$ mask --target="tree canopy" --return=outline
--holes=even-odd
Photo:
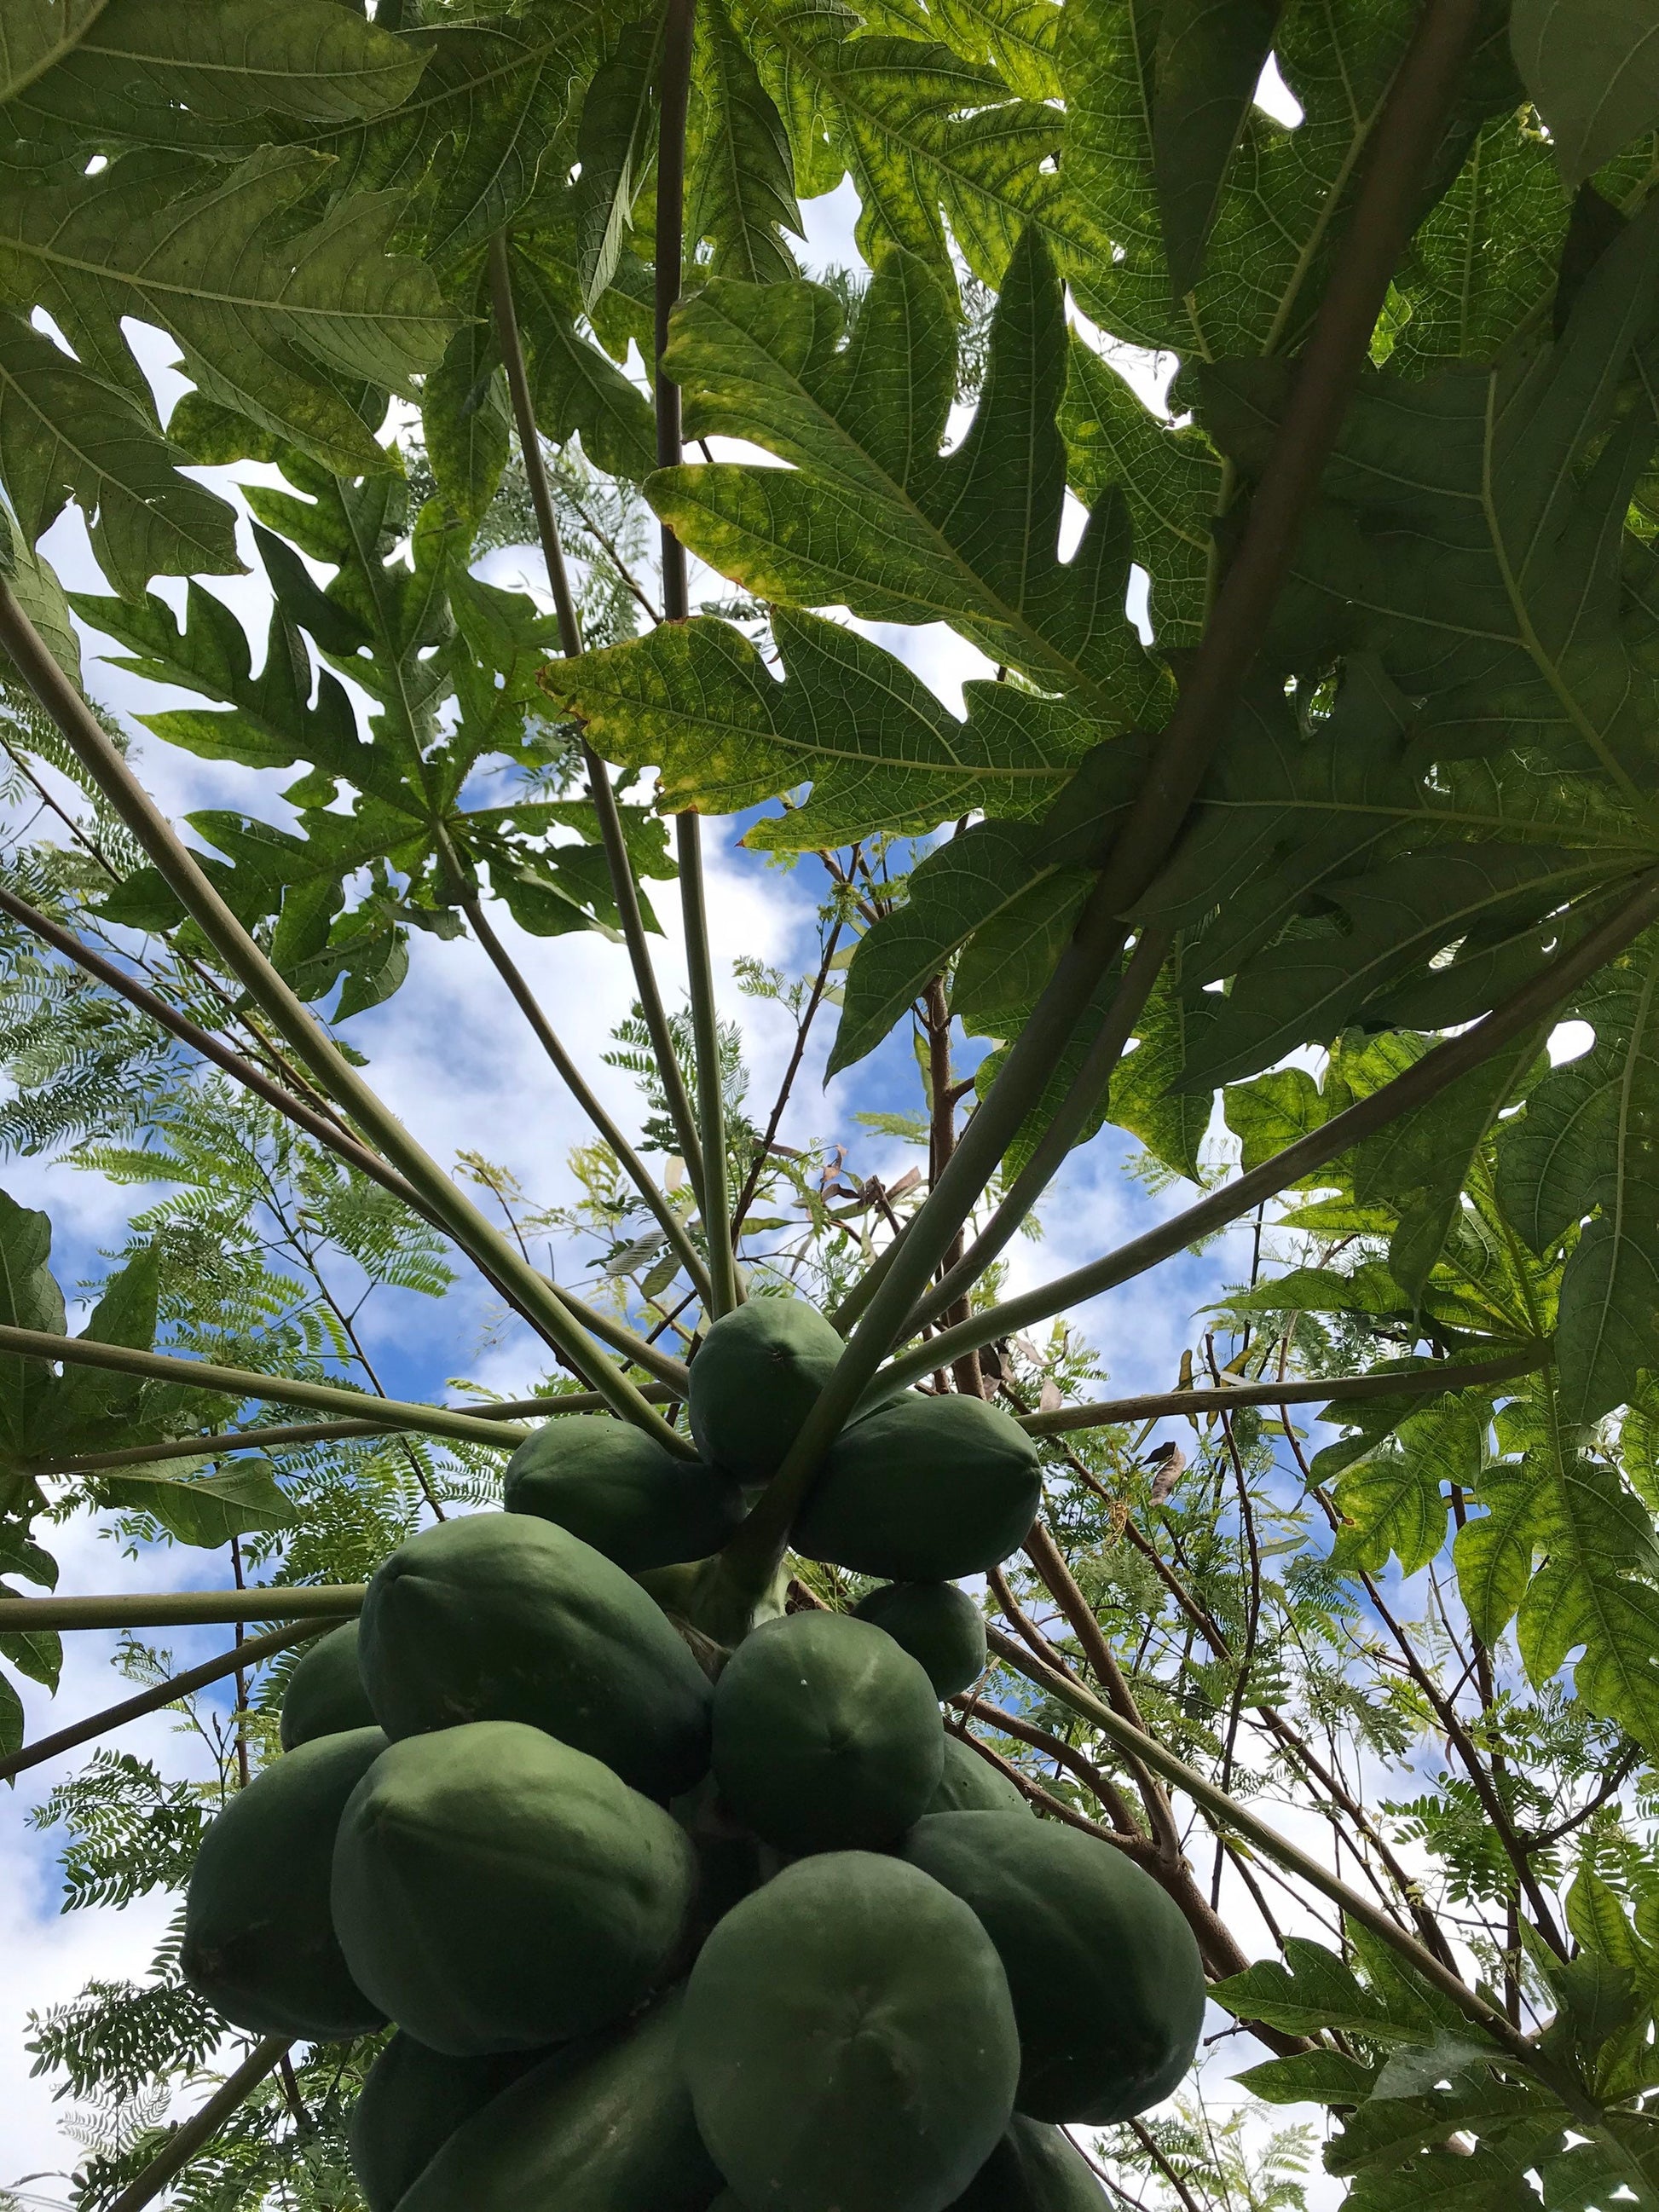
[[[131,1187],[137,1211],[90,1284],[67,1279],[46,1213],[0,1194],[0,1773],[77,1752],[32,1817],[62,1841],[66,1910],[180,1889],[211,1808],[276,1751],[275,1714],[298,1650],[417,1525],[498,1499],[503,1447],[576,1407],[607,1409],[688,1455],[682,1400],[702,1330],[745,1297],[809,1297],[847,1346],[793,1451],[675,1608],[698,1649],[734,1645],[762,1605],[850,1607],[866,1581],[791,1553],[789,1534],[842,1423],[906,1386],[995,1399],[1042,1443],[1044,1510],[984,1595],[990,1662],[948,1722],[1048,1817],[1103,1838],[1157,1876],[1194,1929],[1223,2025],[1196,2086],[1153,2117],[1085,2138],[1106,2202],[1279,2212],[1338,2176],[1356,2210],[1659,2203],[1659,39],[1644,0],[527,0],[493,15],[424,0],[0,0],[0,1051],[3,1148]],[[182,1978],[171,1937],[143,1982],[101,1981],[34,2018],[30,2049],[79,2112],[78,2206],[354,2204],[343,2118],[374,2041],[243,2051]],[[380,1097],[361,1019],[463,935],[477,944],[592,1136],[537,1190],[476,1146],[434,1158]],[[121,1627],[120,1670],[191,1730],[174,1772],[77,1726],[27,1744],[15,1676],[54,1687],[65,1632]],[[375,1371],[371,1300],[420,1295],[454,1371],[481,1349],[444,1300],[477,1274],[523,1371],[520,1399],[404,1403]],[[1079,1147],[1122,1146],[1158,1204],[1129,1242],[1030,1289],[1005,1256]],[[818,944],[803,975],[710,959],[704,842],[738,839],[813,886]],[[1164,1392],[1115,1399],[1074,1310],[1097,1296],[1170,1300],[1168,1262],[1243,1224]],[[608,1057],[638,1091],[623,1127],[526,979],[523,941],[592,930],[625,946],[632,988]],[[797,1141],[822,1047],[851,1095],[915,1043],[915,1105]],[[125,1589],[58,1600],[54,1530],[90,1513],[124,1538]],[[226,1554],[218,1607],[154,1598],[145,1565],[172,1544]],[[756,1095],[739,1018],[745,997],[780,1009],[795,1045],[775,1097]],[[239,799],[170,821],[143,781],[169,747]],[[261,1629],[193,1682],[155,1637],[196,1620]],[[117,723],[84,641],[132,678],[192,699]],[[65,590],[40,542],[77,515],[105,588]],[[906,642],[933,624],[977,672],[942,699]],[[854,209],[854,267],[808,251],[814,200]],[[269,628],[251,639],[223,580],[252,575]],[[187,387],[163,416],[156,332]]]

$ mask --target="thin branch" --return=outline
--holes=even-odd
[[[638,996],[692,1188],[701,1202],[702,1170],[696,1126],[660,997],[621,817],[607,769],[584,738],[584,757],[611,882]],[[502,232],[492,239],[488,263],[492,305],[527,483],[556,613],[562,654],[574,659],[582,650],[580,620],[572,592],[534,411],[513,294],[508,238]]]
[[[144,1628],[322,1619],[329,1626],[360,1612],[367,1585],[303,1585],[237,1589],[65,1597],[0,1598],[0,1630],[19,1631]]]
[[[532,1431],[499,1421],[493,1423],[477,1415],[385,1398],[367,1398],[367,1394],[304,1379],[271,1376],[106,1343],[84,1336],[73,1338],[0,1325],[0,1352],[50,1361],[59,1361],[222,1393],[235,1399],[308,1406],[334,1413],[368,1402],[378,1424],[391,1431],[407,1429],[505,1449],[526,1440]]]
[[[1306,1882],[1346,1915],[1375,1933],[1419,1975],[1451,2000],[1464,2015],[1531,2072],[1539,2069],[1539,2054],[1500,2012],[1364,1894],[1353,1889],[1244,1805],[1228,1796],[1156,1739],[1132,1724],[1058,1668],[1038,1662],[1012,1638],[993,1629],[988,1632],[997,1656],[1052,1697],[1066,1705],[1199,1805],[1213,1821],[1249,1843],[1266,1857]]]
[[[553,1029],[527,981],[490,923],[476,890],[462,881],[459,860],[450,847],[451,866],[461,890],[461,905],[478,942],[520,1010],[547,1057],[578,1105],[615,1157],[660,1227],[702,1297],[712,1302],[714,1293],[708,1270],[682,1219],[631,1143],[588,1084],[580,1067]]]
[[[1431,1394],[1512,1379],[1537,1370],[1548,1362],[1548,1346],[1541,1346],[1488,1362],[1461,1365],[1448,1364],[1390,1375],[1376,1373],[1288,1382],[1273,1381],[1147,1394],[1016,1417],[1029,1434],[1051,1436],[1171,1415],[1231,1411],[1243,1407],[1373,1400],[1403,1395]]]
[[[327,1632],[347,1615],[341,1614],[274,1629],[243,1642],[197,1667],[168,1677],[135,1696],[0,1758],[0,1780],[8,1780],[21,1772],[126,1725],[131,1721],[177,1702],[215,1681],[258,1664],[283,1650]],[[18,1601],[30,1605],[46,1601]]]
[[[798,1021],[795,1041],[753,1163],[732,1211],[732,1234],[736,1235],[755,1199],[764,1165],[780,1127],[800,1067],[811,1029],[825,993],[842,925],[838,919],[830,928],[807,1004]]]
[[[958,1350],[981,1346],[1115,1287],[1209,1236],[1410,1111],[1438,1096],[1453,1083],[1551,1015],[1566,997],[1659,917],[1659,868],[1642,875],[1624,906],[1556,958],[1479,1023],[1434,1048],[1404,1073],[1270,1158],[1115,1252],[1020,1297],[983,1310],[923,1349],[904,1354],[880,1372],[872,1393],[883,1398]]]
[[[268,959],[186,848],[41,639],[6,579],[0,576],[0,641],[109,803],[220,957],[323,1088],[409,1180],[459,1246],[510,1294],[520,1311],[615,1410],[683,1457],[693,1448],[648,1406],[623,1372],[596,1350],[550,1286],[469,1200],[369,1086]]]
[[[142,2212],[200,2149],[204,2148],[285,2056],[291,2045],[288,2038],[264,2039],[194,2116],[173,2128],[161,2150],[108,2207],[106,2212]]]

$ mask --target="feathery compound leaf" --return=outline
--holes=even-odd
[[[1061,704],[1000,684],[967,684],[968,720],[959,723],[904,665],[851,629],[781,607],[774,611],[774,633],[787,678],[779,683],[741,632],[713,617],[663,625],[647,636],[544,668],[544,688],[580,718],[600,756],[629,768],[659,766],[661,805],[732,813],[811,781],[811,800],[755,825],[744,842],[762,849],[800,850],[835,846],[879,831],[918,832],[970,811],[1028,817],[1046,808],[1099,735],[1091,722]]]
[[[74,48],[101,12],[107,0],[8,0],[0,11],[0,100],[10,100],[37,80]]]
[[[24,313],[36,302],[48,308],[87,365],[147,400],[149,391],[120,332],[121,318],[131,316],[168,330],[184,349],[189,371],[201,386],[349,475],[387,466],[385,454],[331,380],[331,373],[406,389],[414,373],[437,364],[454,324],[426,266],[386,250],[398,207],[389,197],[358,195],[342,200],[313,228],[299,232],[278,221],[319,181],[319,164],[307,152],[267,149],[228,171],[210,171],[160,155],[136,154],[72,185],[11,186],[0,194],[0,291]]]
[[[1638,135],[1659,126],[1659,23],[1648,0],[1514,0],[1510,30],[1516,65],[1552,136],[1562,175],[1571,187],[1583,181]]]
[[[1146,654],[1123,611],[1131,546],[1120,500],[1109,494],[1097,503],[1071,561],[1059,559],[1066,455],[1054,421],[1066,365],[1061,289],[1045,246],[1029,232],[1010,266],[995,313],[984,391],[970,429],[948,455],[939,455],[955,384],[956,330],[948,297],[924,264],[908,254],[890,255],[873,280],[845,344],[836,301],[814,284],[756,288],[714,282],[678,310],[667,364],[684,388],[687,434],[743,436],[794,465],[787,470],[729,463],[662,471],[647,485],[653,504],[696,553],[760,596],[811,605],[842,604],[871,620],[949,623],[985,650],[1099,716],[1107,729],[1163,719],[1170,681]]]
[[[0,312],[0,471],[26,541],[32,546],[72,495],[85,513],[95,555],[117,592],[137,598],[154,574],[238,574],[243,567],[234,545],[234,511],[216,495],[179,472],[177,463],[188,458],[156,433],[146,408],[88,369],[20,317]]]
[[[215,126],[277,117],[329,126],[379,114],[404,101],[419,79],[426,57],[334,0],[110,0],[70,52],[30,88],[23,112],[87,133],[95,140],[127,138],[164,148],[192,143],[198,125],[210,140]]]
[[[688,239],[708,239],[713,249],[709,274],[757,283],[785,281],[798,274],[793,255],[779,234],[801,233],[787,132],[723,0],[702,0],[696,15],[687,150]]]

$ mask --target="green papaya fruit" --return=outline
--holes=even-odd
[[[358,2035],[381,2025],[386,2014],[355,1981],[332,1926],[330,1907],[331,1854],[344,1807],[387,1740],[373,1728],[323,1736],[278,1758],[232,1798],[204,1835],[186,1893],[180,1968],[187,1984],[234,2025],[259,2034],[320,2039]]]
[[[504,1474],[506,1510],[535,1516],[567,1529],[631,1574],[703,1559],[721,1549],[744,1516],[744,1500],[735,1479],[712,1468],[675,1457],[635,1426],[613,1417],[596,1415],[552,1418],[513,1454]]]
[[[350,1620],[307,1645],[289,1679],[279,1714],[279,1738],[284,1752],[323,1736],[376,1725],[375,1717],[362,1684],[357,1663],[358,1622]]]
[[[690,1929],[697,1881],[696,1850],[676,1821],[596,1759],[519,1722],[483,1722],[395,1742],[368,1771],[343,1811],[335,1849],[331,1899],[335,1925],[354,1976],[392,2020],[432,2050],[459,2057],[524,2049],[595,2032],[626,2014],[668,1975]]]
[[[941,1582],[988,1571],[1018,1548],[1036,1512],[1042,1486],[1034,1443],[1008,1415],[976,1398],[954,1394],[932,1398],[908,1392],[844,1430],[832,1448],[792,1534],[794,1547],[810,1557],[895,1581]]]
[[[950,1583],[893,1583],[868,1592],[854,1608],[854,1615],[885,1631],[925,1668],[940,1700],[969,1686],[985,1671],[988,1649],[984,1621],[978,1604]]]
[[[1009,2123],[1020,2057],[1006,1975],[972,1911],[903,1861],[872,1853],[819,1855],[789,1867],[729,1913],[708,1936],[688,1980],[680,2051],[702,2138],[747,2212],[945,2212],[988,2157]]]
[[[683,1997],[672,1990],[635,2022],[588,2045],[550,2055],[452,2134],[402,2200],[402,2212],[706,2212],[721,2180],[700,2138],[677,2054]]]
[[[392,1738],[488,1719],[527,1723],[605,1762],[629,1785],[660,1800],[687,1788],[708,1769],[710,1685],[691,1653],[646,1593],[619,1568],[569,1532],[526,1515],[480,1514],[428,1528],[392,1553],[370,1582],[362,1618],[359,1665],[374,1710]]]
[[[947,1729],[944,1732],[944,1755],[939,1785],[926,1809],[928,1814],[968,1811],[1030,1813],[1031,1807],[1013,1783]]]
[[[905,1838],[904,1856],[973,1908],[1002,1959],[1019,2025],[1023,2057],[1017,2108],[1030,2118],[1104,2126],[1133,2117],[1170,2095],[1192,2066],[1202,2024],[1206,1991],[1201,1960],[1189,1925],[1164,1888],[1111,1845],[1056,1821],[986,1812],[928,1816]]]
[[[461,2058],[432,2051],[404,2033],[398,2033],[376,2057],[350,2114],[347,2134],[350,2164],[368,2212],[392,2212],[411,2184],[454,2131],[544,2055],[538,2051]]]
[[[921,1814],[939,1784],[944,1738],[931,1684],[920,1665],[881,1630],[843,1614],[805,1611],[766,1623],[750,1633],[729,1659],[715,1688],[713,1723],[713,1773],[724,1804],[765,1841],[788,1853],[876,1848],[894,1842]]]
[[[1016,2114],[1007,2132],[951,2212],[1106,2212],[1106,2201],[1099,2182],[1083,2154],[1060,2130]]]
[[[747,1484],[764,1483],[775,1473],[846,1346],[822,1315],[801,1298],[757,1297],[713,1323],[692,1359],[688,1406],[691,1434],[701,1456]]]

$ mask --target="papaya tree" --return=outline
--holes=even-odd
[[[131,1696],[33,1736],[0,1674],[0,1775],[61,1765],[33,1823],[60,1838],[70,1907],[179,1900],[152,1970],[33,2016],[33,2060],[82,2106],[78,2206],[365,2204],[368,2212],[1000,2212],[1303,2203],[1316,2156],[1357,2207],[1659,2204],[1659,43],[1644,0],[526,0],[494,15],[435,0],[0,0],[0,707],[5,1147],[144,1192],[92,1281],[66,1280],[46,1212],[0,1198],[0,1658],[51,1690],[70,1634],[117,1630]],[[542,1097],[590,1133],[536,1188],[489,1126],[449,1158],[418,1131],[466,1041],[432,1037],[407,1123],[375,1075],[410,975],[467,939],[534,1045]],[[811,888],[805,972],[714,963],[707,843],[740,842]],[[1127,1240],[1045,1280],[1013,1240],[1126,1144],[1145,1194]],[[605,1064],[583,1066],[536,982],[597,931],[627,969]],[[1191,1332],[1165,1389],[1113,1397],[1080,1311],[1098,1298]],[[425,1297],[432,1376],[509,1356],[523,1389],[392,1394],[374,1316]],[[122,1541],[127,1588],[59,1594],[52,1532],[91,1514]],[[790,1040],[775,1095],[756,1097],[741,1010],[766,1004]],[[190,1731],[175,1772],[122,1748],[121,1729],[167,1711]],[[146,1589],[172,1545],[226,1553],[218,1588]],[[88,642],[150,700],[139,737],[98,701]],[[865,1103],[855,1129],[805,1127],[820,1069]],[[234,1640],[189,1666],[145,1635],[218,1625]],[[959,704],[924,679],[927,628],[947,632]],[[220,805],[176,817],[169,793],[209,773]],[[837,195],[856,268],[817,248]]]

